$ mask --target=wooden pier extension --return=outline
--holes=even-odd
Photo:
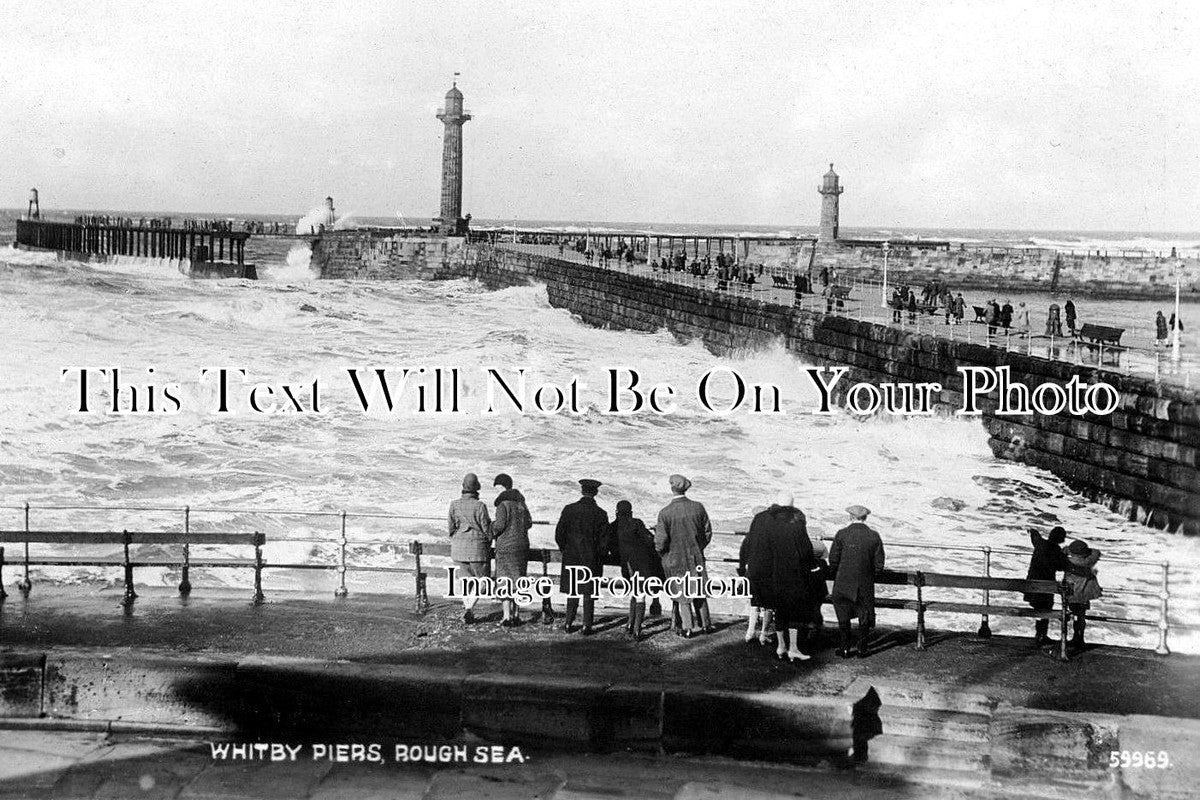
[[[65,254],[81,256],[83,260],[105,260],[119,256],[172,260],[180,262],[180,269],[191,277],[204,278],[257,278],[255,266],[245,263],[245,243],[251,234],[245,232],[199,228],[179,228],[169,225],[95,224],[88,222],[51,222],[39,220],[17,220],[16,245],[20,247],[54,251]]]

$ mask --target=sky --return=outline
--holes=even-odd
[[[455,74],[473,119],[464,126],[464,210],[481,219],[816,225],[819,213],[818,183],[832,161],[842,179],[841,226],[1162,231],[1200,231],[1200,11],[1185,3],[943,2],[426,2],[58,2],[6,2],[0,42],[0,206],[23,206],[31,186],[40,189],[43,207],[302,214],[332,194],[341,214],[430,217],[438,211],[442,124],[434,117]]]

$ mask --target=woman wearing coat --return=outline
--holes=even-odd
[[[609,542],[615,544],[623,578],[633,580],[635,576],[663,578],[663,571],[661,561],[655,549],[653,536],[640,518],[634,518],[631,502],[623,500],[617,503],[615,520],[609,525]],[[647,601],[647,596],[631,596],[626,632],[636,641],[641,641]]]
[[[492,527],[487,507],[478,497],[481,485],[475,473],[468,473],[462,481],[462,496],[451,503],[448,514],[448,532],[451,539],[451,559],[456,562],[463,576],[488,577],[490,572],[490,561],[489,546],[492,534]],[[473,610],[478,598],[473,594],[464,594],[464,623],[474,622]]]
[[[748,536],[753,538],[747,561],[747,576],[762,605],[774,610],[778,635],[776,657],[794,662],[807,660],[811,657],[800,650],[800,630],[806,630],[812,614],[812,589],[820,576],[812,571],[818,567],[808,535],[804,514],[793,506],[793,498],[788,492],[781,492],[772,506],[754,517]]]
[[[750,601],[746,631],[744,640],[747,644],[757,639],[761,646],[765,646],[770,638],[774,612],[764,605],[760,593],[760,588],[756,582],[751,582],[747,574],[749,562],[761,543],[761,529],[752,529],[743,538],[739,551],[738,575],[747,579],[749,583]],[[766,508],[759,505],[752,510],[752,520]]]
[[[495,521],[492,527],[496,564],[496,579],[506,578],[514,582],[527,574],[529,546],[528,532],[532,526],[532,519],[522,494],[513,488],[512,477],[502,473],[494,479],[494,485],[502,486],[504,490],[495,498],[496,512]],[[521,623],[516,601],[510,596],[502,601],[502,614],[501,627],[515,627]]]

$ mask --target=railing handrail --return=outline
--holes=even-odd
[[[19,505],[0,505],[0,509],[25,512],[40,511],[89,511],[112,512],[199,514],[250,514],[271,517],[291,517],[310,516],[315,517],[376,519],[445,524],[446,518],[442,516],[361,511],[203,507],[186,505],[174,506],[111,505],[97,504],[56,504],[38,505],[26,503]],[[970,552],[1026,556],[1033,550],[1016,545],[993,546],[985,545],[945,544],[888,538],[884,541],[887,547],[920,548],[930,550]],[[1167,565],[1178,574],[1183,568],[1164,560],[1122,558],[1121,563],[1155,567]],[[717,529],[712,532],[716,536],[744,537],[747,531]],[[534,525],[548,526],[556,523],[550,520],[537,519],[532,521]],[[832,534],[812,538],[827,542],[833,542]]]

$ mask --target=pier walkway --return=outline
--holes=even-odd
[[[561,762],[567,783],[574,768],[634,770],[666,766],[663,784],[616,793],[617,797],[745,797],[744,760],[799,763],[815,769],[812,796],[839,797],[847,785],[891,796],[1125,797],[1124,792],[1184,797],[1200,774],[1200,658],[1099,646],[1064,665],[1026,639],[947,633],[932,635],[927,651],[917,652],[907,632],[880,628],[868,659],[836,659],[828,636],[811,661],[794,665],[774,659],[773,648],[743,642],[742,619],[719,618],[716,633],[687,641],[669,634],[665,618],[651,621],[648,640],[635,644],[622,636],[624,616],[601,610],[597,636],[586,638],[534,622],[512,629],[498,627],[499,606],[481,603],[476,624],[464,625],[460,605],[440,600],[423,616],[397,597],[361,596],[333,599],[293,595],[252,607],[243,595],[206,590],[185,600],[166,590],[145,591],[132,613],[121,606],[119,589],[39,586],[27,599],[9,598],[0,621],[1,768],[23,740],[51,766],[25,779],[46,783],[45,796],[89,796],[105,780],[132,780],[112,768],[114,758],[149,759],[174,788],[172,796],[239,797],[238,782],[308,781],[270,796],[373,796],[361,787],[386,775],[426,782],[480,774],[480,770],[393,772],[371,765],[217,765],[193,748],[173,761],[166,745],[131,744],[107,755],[94,735],[180,737],[213,741],[338,742],[479,743],[472,730],[506,746],[521,745],[538,769]],[[854,707],[856,739],[862,707],[875,725],[853,771],[833,751],[843,739],[825,731],[831,716]],[[677,768],[697,753],[736,758],[715,772],[742,789],[686,789]],[[1106,749],[1166,754],[1172,768],[1153,771],[1110,768]],[[189,795],[178,784],[212,769],[223,788]],[[570,759],[562,752],[628,748],[645,754]],[[318,793],[330,773],[352,780],[359,792]],[[45,752],[54,736],[76,736],[77,755]],[[0,769],[0,798],[28,786]],[[689,774],[712,776],[711,761],[698,760]],[[510,779],[524,781],[536,773],[510,767]],[[1033,769],[1023,762],[1031,747],[1043,763]],[[107,772],[94,766],[100,757],[109,758]]]
[[[981,305],[980,292],[967,299],[967,313],[962,324],[946,324],[944,313],[918,312],[911,321],[907,311],[901,314],[899,322],[893,322],[893,309],[882,305],[883,288],[881,282],[848,275],[841,277],[837,284],[850,288],[849,296],[839,303],[826,298],[814,274],[814,292],[797,296],[792,287],[796,271],[767,268],[761,276],[756,273],[754,285],[731,279],[721,291],[727,295],[751,298],[765,303],[839,315],[960,341],[970,342],[1056,360],[1190,386],[1195,381],[1200,381],[1200,356],[1185,354],[1178,363],[1173,362],[1170,347],[1160,348],[1144,333],[1130,330],[1125,338],[1126,346],[1088,344],[1075,337],[1050,337],[1038,333],[1044,323],[1045,307],[1031,309],[1031,330],[999,329],[991,336],[987,325],[973,322],[972,304]],[[657,280],[704,289],[719,290],[715,269],[706,276],[656,269],[641,261],[629,263],[613,257],[607,263],[597,254],[589,262],[583,253],[554,245],[513,243],[497,241],[496,246],[504,249],[557,258],[594,267],[651,277]],[[788,287],[774,286],[775,275],[785,279]],[[998,286],[993,294],[1003,300],[1003,288]]]

